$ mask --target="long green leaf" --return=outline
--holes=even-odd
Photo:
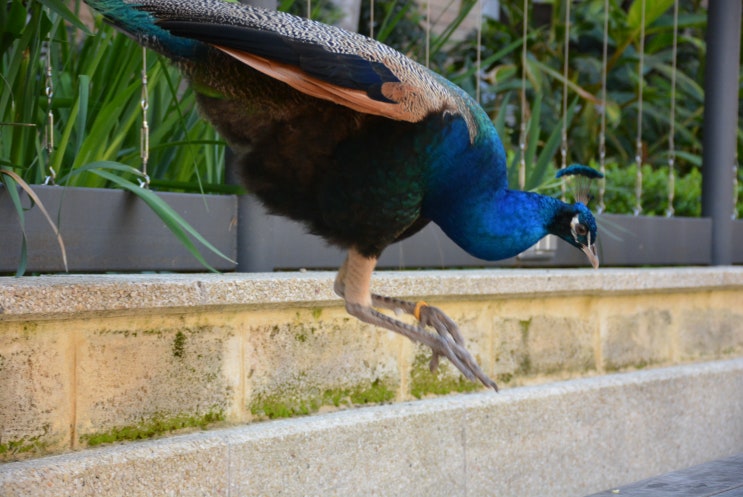
[[[563,74],[553,69],[542,62],[534,60],[531,63],[545,73],[551,76],[561,84],[567,84],[568,87],[582,98],[597,105],[599,102],[598,98],[590,92],[586,90],[571,80],[564,78]]]
[[[211,271],[216,271],[205,259],[188,236],[192,237],[218,256],[230,262],[235,262],[220,251],[201,235],[163,200],[152,192],[105,170],[105,168],[110,167],[111,163],[98,163],[99,168],[91,167],[90,172],[99,175],[114,184],[133,193],[145,202],[198,261]]]
[[[430,48],[430,55],[432,57],[442,50],[444,46],[449,40],[456,30],[465,19],[473,7],[477,4],[477,0],[461,0],[460,8],[454,20],[447,25],[443,31],[439,35],[432,38]]]
[[[13,178],[9,175],[2,181],[0,181],[0,185],[4,185],[13,204],[18,218],[22,236],[21,249],[19,263],[16,269],[16,276],[19,277],[26,273],[28,255],[27,248],[27,236],[25,228],[25,213],[18,193],[17,184]],[[0,168],[0,176],[4,170]]]
[[[87,127],[88,108],[89,100],[89,78],[86,74],[81,74],[78,81],[78,88],[79,112],[80,118],[78,122],[77,138],[76,143],[76,150],[80,150],[86,133]]]
[[[5,169],[0,169],[0,175],[4,175],[10,178],[14,183],[22,188],[32,200],[50,225],[56,237],[61,253],[65,270],[68,271],[67,257],[64,243],[60,232],[40,199],[27,183],[17,174],[13,171]],[[22,258],[23,260],[21,266],[17,269],[21,276],[25,270],[26,238],[24,230],[23,237]],[[25,220],[21,214],[23,210],[16,192],[14,198],[12,193],[10,194],[17,211],[22,222]]]
[[[638,31],[643,28],[642,21],[642,12],[643,2],[645,5],[645,28],[654,22],[672,6],[675,0],[635,0],[631,6],[627,18],[628,26],[634,31]]]
[[[562,131],[561,126],[555,126],[547,141],[543,147],[536,164],[529,176],[528,183],[531,188],[536,188],[542,182],[552,178],[546,173],[549,169],[549,165],[553,163],[556,154],[561,145]],[[576,97],[567,110],[566,118],[569,126],[573,119],[579,101]]]
[[[85,24],[81,21],[77,15],[72,12],[62,0],[38,0],[44,5],[67,22],[89,35],[90,32]]]

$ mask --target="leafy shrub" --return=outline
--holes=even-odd
[[[635,189],[637,168],[636,164],[621,167],[615,163],[606,165],[607,175],[607,183],[605,197],[605,202],[612,213],[627,214],[633,213],[636,203]],[[642,169],[643,182],[642,199],[643,215],[664,216],[668,207],[668,166],[655,167],[645,164]],[[702,178],[701,174],[696,168],[675,180],[674,206],[675,216],[690,217],[697,217],[701,215],[701,200]]]
[[[100,176],[86,172],[84,165],[99,161],[115,161],[136,166],[140,165],[140,138],[142,122],[141,93],[142,48],[126,36],[122,36],[98,18],[90,27],[95,34],[80,35],[87,29],[78,19],[81,4],[74,13],[55,0],[44,0],[55,8],[49,10],[39,1],[10,0],[0,22],[3,34],[0,40],[0,71],[5,86],[0,96],[0,166],[12,169],[29,183],[41,183],[48,174],[47,164],[53,167],[61,184],[80,186],[105,186],[109,183]],[[190,185],[198,191],[200,185],[223,182],[224,145],[211,126],[199,117],[193,92],[188,89],[180,72],[163,58],[148,51],[147,64],[150,135],[149,175],[162,185]],[[46,154],[44,136],[47,131],[46,58],[51,57],[53,93],[51,101],[54,120],[54,148],[51,154]],[[72,29],[65,21],[74,22],[78,29]]]

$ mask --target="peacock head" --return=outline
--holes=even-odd
[[[566,205],[566,210],[560,218],[555,226],[555,234],[572,245],[578,248],[584,252],[595,269],[599,268],[599,259],[596,252],[597,228],[596,222],[594,217],[590,210],[583,204],[579,202],[572,205]]]
[[[584,252],[595,269],[599,267],[599,260],[596,252],[597,228],[595,218],[587,206],[591,198],[590,193],[590,187],[592,180],[604,177],[601,173],[587,166],[574,164],[558,172],[556,176],[570,178],[573,182],[573,193],[577,203],[570,205],[565,205],[562,212],[556,218],[553,228],[556,235]]]

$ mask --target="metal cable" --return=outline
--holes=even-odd
[[[519,188],[524,191],[526,178],[526,164],[525,160],[526,146],[526,77],[527,51],[528,4],[528,0],[523,0],[523,19],[522,42],[522,52],[521,56],[522,62],[521,101],[521,118],[520,125],[519,146],[520,158],[519,160],[518,175]]]
[[[142,112],[142,125],[140,133],[140,147],[141,167],[143,179],[139,180],[139,187],[148,188],[150,184],[150,178],[148,174],[149,146],[149,126],[147,118],[147,114],[149,106],[147,68],[146,49],[142,46],[142,66],[141,81],[142,85],[140,105]]]
[[[599,161],[600,171],[603,177],[599,180],[599,189],[597,210],[599,214],[603,213],[605,209],[606,167],[606,125],[607,103],[608,43],[609,15],[609,0],[604,0],[604,24],[603,41],[602,64],[601,115],[601,121],[599,139]]]
[[[671,89],[670,101],[669,132],[668,144],[669,148],[668,155],[668,166],[669,170],[668,177],[668,206],[665,213],[667,217],[672,217],[675,212],[673,204],[675,193],[675,118],[676,96],[676,85],[678,30],[678,13],[679,5],[678,0],[675,0],[674,5],[673,37],[672,54]]]
[[[636,204],[633,212],[635,216],[639,216],[642,212],[642,190],[643,176],[642,169],[643,155],[642,132],[643,99],[644,65],[645,26],[646,0],[642,0],[641,5],[641,22],[640,43],[638,75],[638,105],[636,151],[635,160],[637,168],[636,174],[635,193]]]
[[[568,90],[569,49],[570,21],[570,12],[571,0],[566,0],[565,19],[564,54],[563,77],[563,90],[562,109],[563,113],[562,120],[562,130],[560,154],[561,154],[561,170],[567,166],[567,156],[568,148],[567,135],[568,119],[567,112]],[[561,179],[562,200],[565,201],[566,195],[566,181]]]
[[[54,185],[56,178],[56,172],[52,164],[52,156],[54,148],[54,116],[52,110],[52,104],[54,93],[53,76],[51,58],[51,42],[46,42],[46,53],[45,62],[46,66],[45,83],[45,94],[47,98],[47,120],[44,137],[44,147],[47,153],[47,164],[48,174],[45,178],[44,185]]]

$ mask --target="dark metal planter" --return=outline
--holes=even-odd
[[[711,220],[704,218],[668,218],[602,214],[598,219],[600,233],[599,254],[603,266],[662,265],[708,265],[711,261]],[[344,256],[342,251],[326,245],[324,241],[305,232],[301,225],[276,216],[267,215],[259,204],[255,200],[247,211],[250,229],[240,252],[241,261],[247,271],[266,271],[303,268],[334,268],[342,263]],[[557,239],[551,243],[553,250],[530,251],[518,257],[498,262],[486,262],[470,256],[452,242],[437,226],[431,224],[416,235],[387,249],[381,257],[379,266],[385,268],[422,268],[517,266],[546,267],[587,266],[584,254]],[[743,221],[735,221],[737,240],[733,247],[743,247]],[[743,252],[736,248],[734,263],[743,263]]]
[[[743,264],[743,220],[734,220],[732,223],[732,239],[731,243],[732,247],[732,264]]]
[[[152,210],[134,194],[120,190],[49,186],[39,186],[32,187],[59,228],[66,248],[69,270],[79,272],[128,271],[204,271],[204,267],[195,259]],[[223,253],[234,260],[236,256],[236,241],[235,232],[237,200],[235,196],[168,193],[157,193],[163,199],[206,239]],[[22,192],[28,251],[27,272],[57,272],[64,271],[61,253],[54,234],[47,221],[26,194]],[[15,272],[20,260],[22,241],[22,233],[18,216],[7,192],[0,187],[0,272]],[[196,242],[206,261],[218,270],[232,271],[236,265],[214,254]]]
[[[60,227],[67,250],[70,271],[87,272],[122,271],[203,271],[204,267],[188,252],[154,213],[134,195],[120,190],[35,186],[34,190]],[[237,197],[228,195],[212,195],[160,193],[161,197],[180,214],[203,236],[231,259],[240,259],[245,271],[263,271],[338,268],[345,256],[343,251],[329,246],[320,238],[307,234],[301,225],[280,217],[267,215],[257,201],[250,199],[240,223],[249,227],[237,252]],[[600,233],[599,254],[603,266],[664,265],[707,265],[711,263],[711,220],[706,218],[664,218],[605,214],[598,217]],[[587,267],[584,255],[560,240],[551,240],[515,258],[497,262],[486,262],[470,256],[457,246],[436,226],[432,224],[415,236],[388,248],[382,256],[379,267],[386,268],[518,267]],[[64,270],[55,237],[47,222],[24,194],[25,211],[29,272],[59,272]],[[22,239],[17,215],[6,192],[0,189],[0,272],[14,272],[18,266]],[[743,264],[743,221],[733,221],[733,263]],[[235,265],[202,248],[202,253],[212,266],[222,271],[234,271]]]

